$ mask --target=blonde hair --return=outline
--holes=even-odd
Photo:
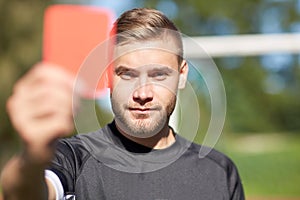
[[[171,36],[177,47],[177,51],[179,64],[182,62],[183,56],[183,47],[181,35],[176,27],[172,21],[167,18],[164,14],[159,11],[154,9],[144,8],[137,8],[124,12],[115,22],[112,31],[116,36],[116,41],[117,45],[124,45],[133,42],[139,42],[152,40],[163,39],[167,36]]]

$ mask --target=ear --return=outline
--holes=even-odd
[[[188,62],[187,64],[186,60],[183,60],[180,67],[179,72],[179,80],[178,89],[184,89],[186,84],[188,73]]]

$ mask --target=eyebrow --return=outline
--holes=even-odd
[[[124,72],[133,71],[137,71],[137,70],[123,66],[120,66],[118,67],[114,70],[115,74],[119,75],[120,74]]]
[[[168,73],[172,73],[174,70],[169,67],[165,66],[161,66],[163,67],[156,67],[150,70],[151,71],[163,71]]]
[[[118,66],[114,71],[116,75],[118,75],[124,72],[133,71],[133,72],[137,72],[139,71],[132,68],[130,68],[123,66]],[[162,66],[160,67],[156,67],[149,70],[148,72],[159,71],[163,71],[168,73],[172,73],[174,70],[171,68],[166,66]]]

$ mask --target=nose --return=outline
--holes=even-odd
[[[147,103],[152,101],[153,99],[153,84],[150,82],[148,82],[147,78],[140,77],[139,83],[135,90],[134,89],[133,96],[133,100],[141,105],[143,105]]]

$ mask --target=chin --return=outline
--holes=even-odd
[[[135,120],[132,124],[128,125],[129,131],[132,134],[129,134],[135,137],[146,138],[152,137],[157,134],[163,129],[165,124],[164,120],[161,120],[155,121],[151,119],[137,119],[139,120]]]

